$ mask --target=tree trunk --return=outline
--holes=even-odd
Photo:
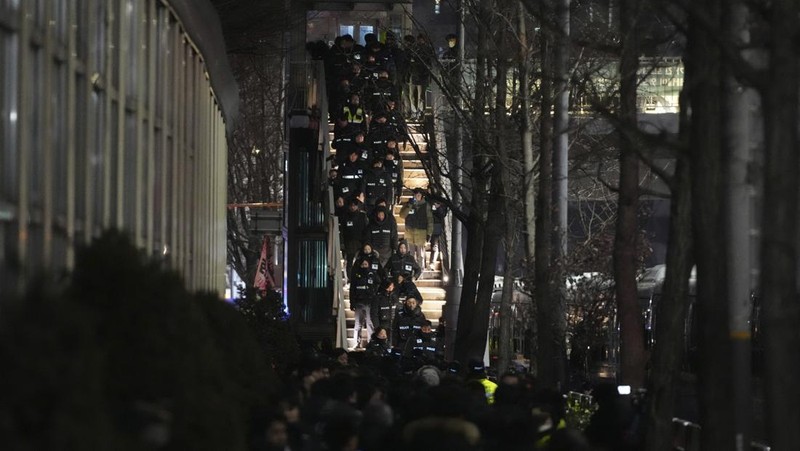
[[[467,241],[464,262],[464,280],[458,315],[458,325],[454,354],[455,360],[466,363],[470,356],[470,339],[473,325],[472,320],[475,314],[478,283],[481,267],[485,219],[477,214],[475,209],[471,207],[470,219],[467,224]]]
[[[557,343],[552,317],[554,319],[551,295],[553,281],[551,277],[553,226],[553,199],[552,195],[553,177],[553,157],[552,134],[553,121],[551,111],[553,105],[552,88],[552,63],[551,52],[552,32],[545,26],[540,26],[541,67],[540,108],[541,115],[539,143],[540,152],[539,169],[539,187],[536,205],[537,209],[535,245],[535,289],[534,294],[536,305],[536,373],[542,387],[554,387],[557,383],[557,371],[559,350],[552,344]],[[543,1],[539,4],[542,21],[548,20],[549,6]]]
[[[765,134],[763,235],[761,254],[766,367],[767,421],[772,447],[777,450],[800,450],[800,364],[796,356],[800,341],[798,323],[800,316],[797,294],[798,192],[798,88],[797,81],[800,76],[796,51],[798,26],[798,3],[792,0],[774,0],[770,20],[770,51],[769,78],[765,90]]]
[[[496,271],[497,252],[503,232],[503,227],[505,211],[502,196],[502,183],[498,165],[493,174],[492,187],[492,193],[490,197],[488,217],[484,235],[478,291],[475,301],[475,309],[472,319],[472,327],[468,357],[482,359],[486,348],[486,344],[492,295],[494,290],[494,283]]]
[[[637,135],[638,127],[636,103],[637,95],[637,73],[639,66],[639,52],[637,27],[638,13],[637,3],[633,0],[621,0],[620,28],[622,39],[622,54],[620,62],[620,74],[621,78],[620,91],[620,167],[616,231],[613,254],[615,288],[618,314],[620,319],[620,370],[622,383],[634,387],[644,386],[646,357],[645,352],[641,308],[639,304],[636,284],[637,262],[639,159],[635,151],[639,143],[633,138]]]
[[[695,8],[689,19],[686,77],[692,120],[690,137],[692,184],[692,215],[697,267],[697,304],[700,359],[699,371],[702,435],[701,444],[703,449],[713,450],[734,449],[733,411],[730,407],[731,392],[730,375],[731,364],[728,319],[727,269],[724,263],[726,256],[723,234],[724,226],[722,206],[724,200],[721,153],[721,56],[717,38],[713,34],[721,28],[723,0],[705,0],[692,3]]]
[[[503,228],[505,254],[504,265],[504,274],[499,317],[498,373],[502,374],[509,366],[512,357],[511,308],[513,289],[513,277],[514,251],[517,229],[516,215],[517,211],[516,199],[509,196],[514,186],[518,186],[518,181],[511,179],[517,175],[509,170],[500,170],[500,168],[508,168],[519,163],[513,159],[510,148],[506,140],[508,127],[506,102],[508,91],[508,63],[506,55],[500,53],[497,60],[497,86],[495,100],[495,145],[497,156],[493,177],[493,197],[492,206],[500,211],[490,212],[490,224],[495,218]],[[502,27],[496,35],[497,48],[503,48],[507,28]],[[492,254],[496,262],[497,246],[485,250],[485,256]],[[491,285],[494,292],[495,265],[493,264]],[[501,11],[511,14],[510,1]],[[491,226],[487,228],[487,233],[493,233]],[[498,242],[501,235],[500,230],[497,231]],[[492,292],[488,296],[491,303]],[[487,314],[492,311],[490,305]]]
[[[655,347],[653,351],[650,384],[648,391],[651,401],[648,407],[647,447],[648,451],[672,451],[672,441],[673,431],[672,420],[674,416],[677,387],[685,346],[684,326],[688,308],[689,282],[692,265],[691,196],[691,182],[689,162],[686,153],[686,136],[689,132],[687,110],[682,103],[680,110],[681,153],[677,157],[675,173],[670,183],[671,191],[669,238],[666,260],[667,269],[662,291],[662,295],[658,302],[656,316],[657,321]]]
[[[533,136],[531,123],[530,74],[529,48],[525,17],[527,13],[521,1],[518,8],[518,36],[520,43],[519,62],[520,85],[519,92],[521,119],[520,132],[524,165],[523,188],[524,192],[525,226],[525,245],[527,265],[532,271],[534,267],[536,242],[536,218],[535,161],[533,145]]]
[[[477,293],[480,273],[482,267],[484,231],[486,224],[486,174],[481,169],[486,165],[485,150],[481,148],[485,140],[486,127],[485,110],[488,96],[486,83],[476,83],[472,114],[471,141],[472,150],[471,195],[466,254],[465,255],[464,281],[458,316],[458,328],[455,345],[455,355],[457,360],[466,362],[476,345],[474,341],[473,319],[476,314]],[[478,11],[472,15],[476,21],[478,30],[478,51],[476,57],[476,80],[487,80],[487,58],[489,54],[488,42],[491,37],[486,21],[489,16],[490,0],[481,0]]]

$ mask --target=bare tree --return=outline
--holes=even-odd
[[[639,144],[636,139],[637,134],[626,131],[638,129],[637,108],[637,98],[639,59],[640,54],[639,47],[638,19],[640,1],[621,0],[620,33],[622,37],[622,45],[620,63],[620,83],[619,132],[620,136],[618,210],[616,232],[614,243],[614,269],[617,306],[620,319],[620,362],[621,382],[636,387],[643,387],[645,380],[645,355],[641,308],[639,304],[636,283],[638,268],[636,261],[636,239],[638,235],[639,163],[636,148]]]

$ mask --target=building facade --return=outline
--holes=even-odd
[[[226,59],[224,43],[217,15],[209,1],[163,0],[0,0],[0,159],[0,297],[19,289],[30,274],[37,271],[60,274],[71,269],[77,248],[108,228],[125,230],[146,253],[159,256],[184,275],[188,288],[223,293],[225,276],[226,132],[237,109],[238,93]]]

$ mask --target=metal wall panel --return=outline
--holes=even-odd
[[[188,3],[181,0],[40,0],[0,2],[0,179],[0,272],[5,282],[13,267],[25,268],[8,283],[0,284],[0,296],[17,290],[33,270],[46,269],[57,275],[73,266],[75,249],[110,226],[126,230],[146,253],[163,258],[183,274],[190,288],[223,293],[226,242],[225,208],[227,180],[226,118],[235,114],[236,104],[221,105],[219,89],[227,99],[236,89],[224,68],[226,57],[218,21],[186,13]],[[207,1],[192,1],[191,6],[212,10]],[[213,54],[201,55],[200,47]]]

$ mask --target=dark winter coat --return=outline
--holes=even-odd
[[[364,170],[364,166],[358,162],[353,163],[347,162],[341,165],[338,172],[338,176],[334,183],[334,196],[343,198],[347,201],[356,193],[365,191]]]
[[[422,326],[426,319],[418,305],[414,310],[410,311],[405,307],[397,313],[394,321],[392,338],[393,346],[397,347],[404,348],[408,340],[419,334]]]
[[[365,354],[370,357],[383,357],[389,355],[390,348],[388,339],[380,339],[376,337],[373,337],[368,344],[365,350]]]
[[[384,279],[382,266],[380,264],[380,253],[374,249],[370,254],[364,254],[363,251],[359,251],[354,260],[354,263],[352,267],[350,272],[351,274],[357,271],[360,267],[361,262],[365,260],[369,261],[370,269],[375,272],[380,276],[382,280]],[[369,242],[369,238],[365,236],[365,242]]]
[[[375,296],[370,312],[374,326],[378,326],[386,328],[391,334],[392,328],[392,322],[395,316],[395,307],[398,302],[397,289],[390,292],[380,288]]]
[[[414,337],[412,347],[412,352],[419,353],[425,363],[431,363],[443,357],[442,347],[440,342],[437,339],[433,332],[427,333],[427,334],[420,332],[418,336]]]
[[[380,168],[373,167],[366,171],[364,179],[365,181],[365,203],[370,206],[375,205],[376,201],[381,198],[387,199],[391,199],[392,191],[392,175],[381,166]]]
[[[406,278],[402,283],[398,284],[395,291],[397,292],[398,300],[399,302],[404,303],[407,298],[412,297],[418,300],[418,304],[422,304],[423,299],[416,285],[410,278]]]
[[[395,252],[390,258],[385,266],[385,272],[394,278],[398,275],[402,275],[407,279],[412,278],[416,279],[421,275],[422,271],[419,265],[411,254],[407,252],[401,255],[399,252]]]
[[[347,253],[353,255],[357,253],[362,246],[365,239],[365,233],[368,223],[366,213],[360,210],[353,212],[348,209],[340,218],[340,230],[342,237],[342,245]]]
[[[445,205],[441,205],[431,204],[431,208],[433,219],[433,226],[432,235],[441,235],[443,231],[444,220],[448,213],[448,209]]]
[[[371,305],[375,296],[378,287],[380,283],[380,277],[377,272],[371,270],[371,268],[360,268],[353,272],[350,284],[350,302],[354,305]]]
[[[382,255],[391,255],[394,251],[395,242],[397,244],[398,235],[396,222],[389,216],[390,214],[386,208],[381,206],[374,209],[370,218],[370,222],[365,231],[365,238],[372,246],[376,250]],[[377,221],[377,213],[382,210],[386,215],[383,221]]]

